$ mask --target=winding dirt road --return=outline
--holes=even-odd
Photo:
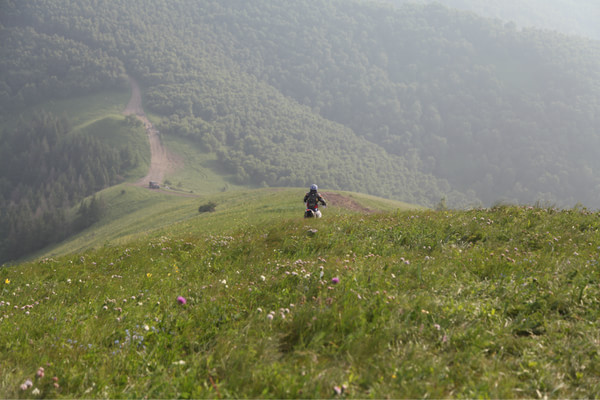
[[[149,171],[145,177],[135,183],[139,186],[148,186],[150,181],[154,181],[162,184],[164,178],[167,173],[172,172],[176,169],[178,163],[176,159],[162,144],[158,130],[154,128],[146,116],[142,108],[141,93],[138,83],[132,78],[128,77],[129,82],[132,89],[132,96],[127,106],[123,112],[126,115],[135,115],[143,123],[147,133],[150,145],[151,153],[151,161]]]
[[[148,187],[151,180],[162,184],[166,174],[175,171],[180,163],[174,155],[168,151],[162,144],[158,130],[154,128],[146,116],[142,108],[141,93],[138,83],[132,78],[128,77],[129,82],[132,89],[132,96],[127,106],[123,112],[126,115],[135,115],[144,124],[150,144],[151,152],[151,164],[148,172],[146,176],[135,183],[138,186]],[[351,198],[334,193],[323,193],[329,204],[340,207],[369,214],[376,211],[364,207]],[[175,193],[166,191],[171,194],[185,195],[186,194]]]

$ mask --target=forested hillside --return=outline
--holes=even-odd
[[[420,3],[440,3],[448,7],[472,11],[480,15],[492,18],[497,18],[507,21],[511,21],[522,27],[535,27],[548,30],[554,30],[569,34],[584,36],[600,40],[600,3],[594,0],[470,0],[386,0],[393,4]]]
[[[566,206],[579,202],[592,207],[600,206],[600,159],[596,156],[600,127],[600,45],[596,42],[532,30],[519,31],[515,27],[436,5],[394,7],[365,2],[300,0],[296,2],[191,0],[133,0],[119,3],[103,0],[41,0],[33,2],[5,1],[0,19],[3,37],[0,105],[5,111],[17,104],[119,84],[124,71],[137,78],[144,88],[145,108],[162,118],[159,128],[164,134],[185,136],[201,144],[205,151],[217,153],[222,166],[235,173],[238,183],[272,186],[305,186],[314,181],[324,187],[359,191],[432,206],[444,196],[451,206],[490,204],[503,200],[519,202],[547,201]],[[64,93],[48,89],[61,86]]]
[[[102,189],[122,181],[126,172],[137,165],[139,160],[135,151],[129,147],[115,148],[90,135],[70,135],[68,122],[51,114],[44,113],[33,116],[32,121],[21,121],[15,129],[3,132],[0,150],[0,262],[18,258],[49,244],[57,242],[89,226],[102,216],[103,204],[101,199],[94,196],[88,201],[83,200],[86,196],[90,196]],[[69,208],[80,205],[76,215],[69,215]],[[138,121],[129,119],[119,124],[130,124],[130,130]]]

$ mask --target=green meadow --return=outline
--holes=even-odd
[[[40,259],[0,269],[0,393],[7,398],[461,398],[592,398],[600,396],[600,335],[599,214],[584,209],[556,210],[551,208],[506,206],[470,211],[437,211],[395,208],[368,214],[330,206],[319,221],[302,219],[301,189],[234,192],[190,199],[158,194],[147,189],[127,188],[108,202],[129,198],[140,204],[156,195],[154,213],[147,213],[156,226],[145,225],[122,210],[124,219],[111,235],[98,228],[99,246]],[[217,204],[214,212],[198,213],[198,206],[210,200]]]

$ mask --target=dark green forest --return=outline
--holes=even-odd
[[[600,207],[600,159],[596,153],[600,143],[600,42],[544,31],[526,29],[436,5],[405,5],[398,7],[361,1],[306,1],[130,0],[123,2],[104,0],[2,0],[0,4],[0,113],[3,119],[29,105],[124,85],[125,73],[136,78],[143,85],[145,109],[163,118],[158,127],[163,134],[183,136],[216,154],[221,165],[233,173],[238,183],[267,186],[306,186],[314,181],[324,188],[352,190],[432,206],[443,198],[450,207],[489,205],[499,202],[532,203],[540,201],[566,206]],[[2,195],[13,208],[22,200],[10,197],[18,180],[2,183]],[[3,144],[22,131],[3,132]],[[72,199],[95,188],[74,193],[64,187]]]
[[[104,210],[102,199],[96,196],[86,199],[102,189],[123,181],[122,174],[137,163],[135,154],[130,148],[115,149],[90,136],[82,135],[69,135],[69,122],[48,113],[36,114],[31,121],[20,121],[16,129],[3,132],[0,153],[0,262],[18,258],[49,244],[57,242],[89,226],[100,219]],[[68,209],[79,204],[76,215],[70,215]]]

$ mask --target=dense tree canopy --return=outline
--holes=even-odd
[[[68,122],[49,113],[40,113],[30,121],[21,121],[15,129],[2,132],[2,145],[0,149],[0,262],[23,256],[50,243],[56,242],[98,220],[102,213],[102,201],[94,197],[89,203],[82,200],[102,189],[122,181],[122,173],[135,165],[136,161],[127,147],[120,149],[113,148],[89,135],[69,135]],[[67,211],[80,202],[80,208],[76,217],[69,216]]]
[[[220,162],[234,173],[238,182],[268,185],[305,185],[315,180],[325,187],[356,190],[432,206],[444,196],[452,207],[506,200],[521,202],[549,201],[562,205],[582,204],[600,207],[600,160],[595,153],[600,137],[600,43],[536,30],[517,30],[515,26],[448,9],[439,5],[407,5],[397,8],[360,1],[305,1],[132,0],[123,3],[105,0],[7,0],[0,15],[2,43],[0,103],[3,107],[118,84],[125,69],[145,86],[145,107],[162,117],[160,132],[188,137],[219,156]]]

